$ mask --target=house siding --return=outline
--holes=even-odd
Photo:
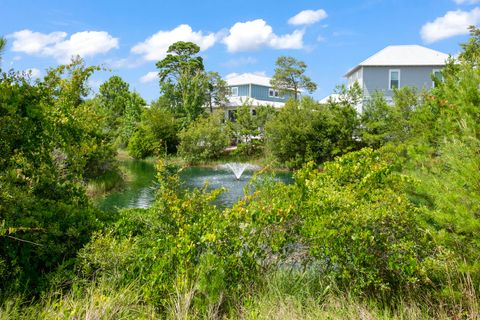
[[[364,90],[364,95],[367,97],[372,95],[376,91],[382,92],[386,98],[393,98],[393,91],[389,89],[389,70],[393,69],[400,70],[400,88],[407,86],[416,88],[419,90],[426,89],[428,90],[432,88],[432,79],[431,77],[434,69],[442,69],[444,66],[424,66],[398,67],[394,66],[386,67],[374,67],[371,66],[367,67],[362,67],[362,82],[361,84]]]
[[[270,97],[269,94],[270,87],[252,84],[251,85],[247,84],[248,85],[233,85],[229,87],[238,87],[238,96],[243,97],[249,97],[264,101],[271,102],[286,102],[293,94],[285,94],[283,98],[281,97]]]
[[[269,101],[276,102],[284,102],[289,98],[283,97],[285,98],[277,97],[270,97],[269,94],[269,89],[272,87],[268,87],[256,85],[252,85],[252,97],[259,100]]]
[[[230,86],[231,88],[236,87],[238,88],[238,96],[248,96],[249,94],[249,85],[236,85],[234,86]]]

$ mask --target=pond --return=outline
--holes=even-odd
[[[112,193],[97,201],[97,205],[101,210],[112,211],[124,208],[148,208],[154,200],[157,187],[155,179],[155,169],[154,164],[139,160],[127,160],[121,162],[121,166],[128,174],[131,178],[127,185],[123,190]],[[182,170],[180,174],[180,178],[183,186],[190,189],[197,188],[202,188],[208,181],[208,190],[226,188],[227,192],[222,193],[214,203],[223,208],[231,206],[243,196],[245,187],[253,176],[255,172],[254,168],[248,168],[244,171],[239,180],[237,180],[233,173],[225,166],[218,166],[216,167],[189,167]],[[290,173],[284,172],[279,172],[274,175],[273,179],[287,183],[292,182],[292,177]],[[265,174],[259,177],[263,178],[268,175]]]

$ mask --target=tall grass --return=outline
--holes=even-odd
[[[376,299],[356,296],[348,292],[339,290],[332,281],[312,272],[288,271],[283,270],[275,273],[268,278],[264,288],[247,299],[238,310],[237,317],[243,319],[261,320],[266,319],[284,320],[301,319],[413,319],[479,319],[479,301],[473,285],[468,276],[465,276],[464,281],[456,285],[461,287],[466,298],[453,305],[444,304],[438,301],[432,301],[425,297],[399,297],[392,301],[381,301]]]
[[[196,310],[194,301],[197,293],[194,285],[172,292],[170,304],[160,313],[152,303],[145,300],[140,286],[135,282],[116,288],[112,281],[100,280],[87,284],[74,284],[68,292],[64,293],[53,291],[34,302],[25,301],[18,297],[11,298],[0,307],[0,320],[15,319],[83,319],[87,320],[100,319],[173,319],[177,320],[198,319],[288,320],[345,319],[359,319],[363,320],[386,319],[402,320],[419,319],[465,319],[472,320],[480,318],[478,294],[468,274],[457,283],[447,290],[461,290],[462,299],[452,302],[433,301],[426,297],[400,297],[390,301],[381,301],[376,299],[357,296],[338,288],[333,281],[313,271],[281,270],[267,276],[263,286],[249,295],[238,299],[236,306],[227,310],[227,315],[219,312],[220,300],[205,310]]]
[[[125,176],[123,172],[118,169],[114,170],[108,171],[101,176],[89,181],[86,187],[86,192],[89,197],[94,198],[99,197],[107,193],[117,189],[123,188],[125,184]]]
[[[87,320],[114,319],[155,319],[159,318],[153,306],[144,303],[142,297],[140,289],[134,283],[120,288],[115,288],[105,281],[98,283],[93,283],[84,287],[75,287],[65,294],[58,292],[51,292],[47,294],[38,301],[34,303],[25,302],[19,297],[13,298],[9,300],[0,307],[0,320],[15,319],[43,319],[47,320],[52,319],[83,319]]]

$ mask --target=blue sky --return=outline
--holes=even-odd
[[[90,0],[76,1],[0,0],[0,34],[7,37],[8,45],[2,61],[2,69],[31,70],[35,76],[45,74],[45,69],[66,62],[72,54],[81,54],[88,64],[99,64],[109,67],[112,71],[96,73],[90,80],[93,90],[112,75],[119,75],[148,101],[159,97],[159,85],[154,75],[156,62],[163,57],[169,44],[180,40],[197,42],[201,47],[207,71],[218,71],[222,76],[248,72],[272,75],[276,58],[281,55],[289,55],[306,62],[308,66],[307,73],[319,86],[313,96],[318,99],[330,94],[337,84],[343,83],[343,74],[352,67],[388,45],[419,44],[450,54],[459,52],[459,44],[468,40],[467,25],[480,24],[480,0],[332,0],[318,1],[298,0],[256,1],[246,0],[233,2],[224,0],[184,1],[122,1]]]

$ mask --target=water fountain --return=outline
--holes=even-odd
[[[251,167],[252,166],[246,163],[227,163],[226,166],[227,167],[232,171],[235,176],[237,180],[241,180],[240,179],[242,175],[245,170],[246,169]]]

